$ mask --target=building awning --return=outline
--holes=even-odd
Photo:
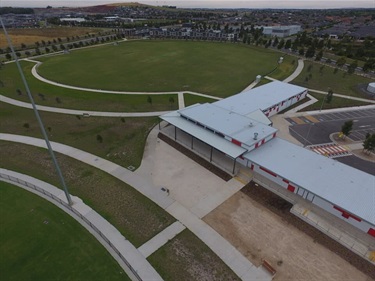
[[[196,124],[181,117],[179,113],[175,111],[164,115],[160,116],[160,118],[169,123],[191,135],[207,144],[224,153],[233,158],[237,158],[238,157],[247,151],[246,149],[236,145],[221,137],[210,131],[196,125]]]

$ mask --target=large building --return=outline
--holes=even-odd
[[[271,127],[268,117],[296,103],[307,94],[307,90],[301,87],[280,82],[273,82],[259,87],[210,104],[198,104],[163,115],[161,118],[174,128],[174,139],[178,141],[184,138],[190,149],[198,149],[197,142],[206,147],[205,151],[198,151],[211,161],[224,157],[232,160],[232,167],[223,167],[234,175],[238,166],[248,169],[270,180],[286,190],[293,193],[350,224],[363,232],[375,237],[375,177],[329,158],[322,156],[302,147],[295,145],[277,137],[277,129]]]

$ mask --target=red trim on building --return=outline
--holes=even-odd
[[[283,179],[283,182],[287,183],[288,185],[289,183],[289,181],[285,179]]]
[[[265,139],[263,139],[261,143],[262,144],[266,143],[265,142]]]
[[[251,164],[251,165],[250,169],[253,170],[254,170],[254,164]]]
[[[259,143],[256,143],[255,146],[256,149],[259,145]]]
[[[265,168],[260,166],[259,168],[265,172],[275,177],[276,177],[278,176],[274,173]]]
[[[295,187],[289,184],[287,188],[288,190],[289,191],[294,193],[295,189]]]
[[[243,161],[244,159],[244,158],[241,154],[240,157]]]
[[[370,228],[367,233],[374,237],[375,237],[375,229],[371,228]]]
[[[363,221],[362,220],[347,212],[339,207],[335,206],[332,207],[342,213],[342,216],[347,219],[351,218],[359,222]]]
[[[237,141],[239,140],[232,139],[231,142],[239,146],[241,146],[241,142]]]
[[[276,131],[273,135],[273,138],[277,137],[276,136]]]

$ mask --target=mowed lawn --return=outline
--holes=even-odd
[[[178,99],[176,94],[154,94],[150,95],[151,99],[151,103],[148,102],[148,95],[129,95],[101,93],[77,90],[64,88],[41,82],[32,75],[31,71],[35,63],[25,61],[21,61],[21,66],[36,104],[46,106],[71,109],[84,110],[115,112],[136,112],[159,111],[173,110],[178,108]],[[8,97],[14,99],[29,103],[30,102],[21,79],[21,77],[15,63],[4,65],[0,68],[0,80],[3,84],[0,88],[0,94]]]
[[[271,50],[240,44],[182,41],[158,41],[131,41],[122,43],[116,46],[110,45],[94,48],[76,50],[68,54],[57,56],[40,58],[44,62],[38,69],[39,73],[43,76],[54,81],[81,87],[126,91],[148,91],[152,92],[175,91],[195,91],[222,97],[230,96],[241,91],[253,81],[258,74],[263,75],[268,73],[276,67],[280,54]],[[288,69],[289,73],[285,73],[286,77],[294,70]]]
[[[150,130],[159,122],[157,117],[122,118],[108,117],[87,117],[45,112],[39,112],[43,121],[50,140],[65,144],[80,149],[111,161],[124,167],[133,166],[137,168],[140,164],[142,159],[146,139]],[[4,103],[0,103],[0,128],[2,133],[10,133],[42,138],[41,132],[34,114],[32,110],[9,105]]]
[[[39,280],[85,280],[89,281],[98,280],[131,280],[108,252],[87,230],[72,218],[50,202],[18,187],[0,181],[0,270],[1,280]]]
[[[305,65],[303,70],[301,74],[294,80],[290,83],[313,89],[324,91],[328,91],[328,88],[331,88],[334,92],[334,93],[351,96],[365,98],[369,98],[358,89],[358,86],[362,84],[367,84],[374,81],[374,80],[357,75],[353,74],[349,74],[345,71],[340,70],[327,66],[313,62],[305,61]]]

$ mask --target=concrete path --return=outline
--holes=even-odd
[[[78,213],[82,216],[102,233],[127,261],[139,277],[143,280],[163,280],[160,276],[141,253],[112,225],[95,211],[88,206],[79,198],[75,196],[71,196],[73,203],[72,207],[75,212],[69,209],[57,201],[39,191],[31,188],[30,184],[35,186],[55,196],[67,204],[65,193],[60,189],[47,183],[32,177],[12,171],[0,168],[0,180],[16,185],[41,197],[51,202],[71,216],[75,219],[91,233],[109,252],[116,260],[132,280],[139,280],[115,251],[89,224],[75,214]],[[7,175],[10,179],[6,179]]]
[[[243,92],[247,91],[255,87],[260,81],[255,81],[257,80],[254,81],[247,87],[241,92]]]
[[[302,109],[307,107],[317,102],[318,100],[314,97],[309,94],[307,94],[307,96],[310,100],[302,104],[287,111],[286,114],[295,113],[301,110]]]
[[[179,109],[185,108],[184,94],[183,92],[179,92],[178,95],[178,101]]]
[[[304,67],[304,63],[303,59],[299,59],[298,61],[298,65],[294,72],[290,75],[290,76],[283,80],[283,82],[288,83],[290,82],[299,76],[302,71]]]
[[[152,254],[157,250],[164,245],[170,240],[171,240],[177,235],[187,228],[178,221],[169,226],[161,232],[148,241],[138,248],[138,249],[142,254],[145,258],[146,258]]]
[[[75,115],[87,116],[108,117],[146,117],[159,116],[169,112],[170,111],[148,112],[104,112],[84,110],[77,110],[60,108],[44,106],[36,105],[37,109],[41,111],[66,114]],[[0,101],[9,104],[29,109],[33,109],[31,103],[27,103],[6,97],[7,96],[0,95]]]
[[[94,155],[66,145],[54,142],[50,142],[53,150],[83,162],[106,172],[128,184],[153,201],[169,213],[183,224],[208,246],[228,266],[243,280],[262,280],[266,281],[271,280],[270,275],[261,268],[257,268],[248,260],[234,247],[229,243],[225,239],[198,217],[178,202],[174,200],[161,190],[161,187],[155,186],[151,183],[149,179],[140,176],[116,164]],[[0,140],[22,143],[39,147],[46,148],[45,140],[25,136],[0,133]]]

